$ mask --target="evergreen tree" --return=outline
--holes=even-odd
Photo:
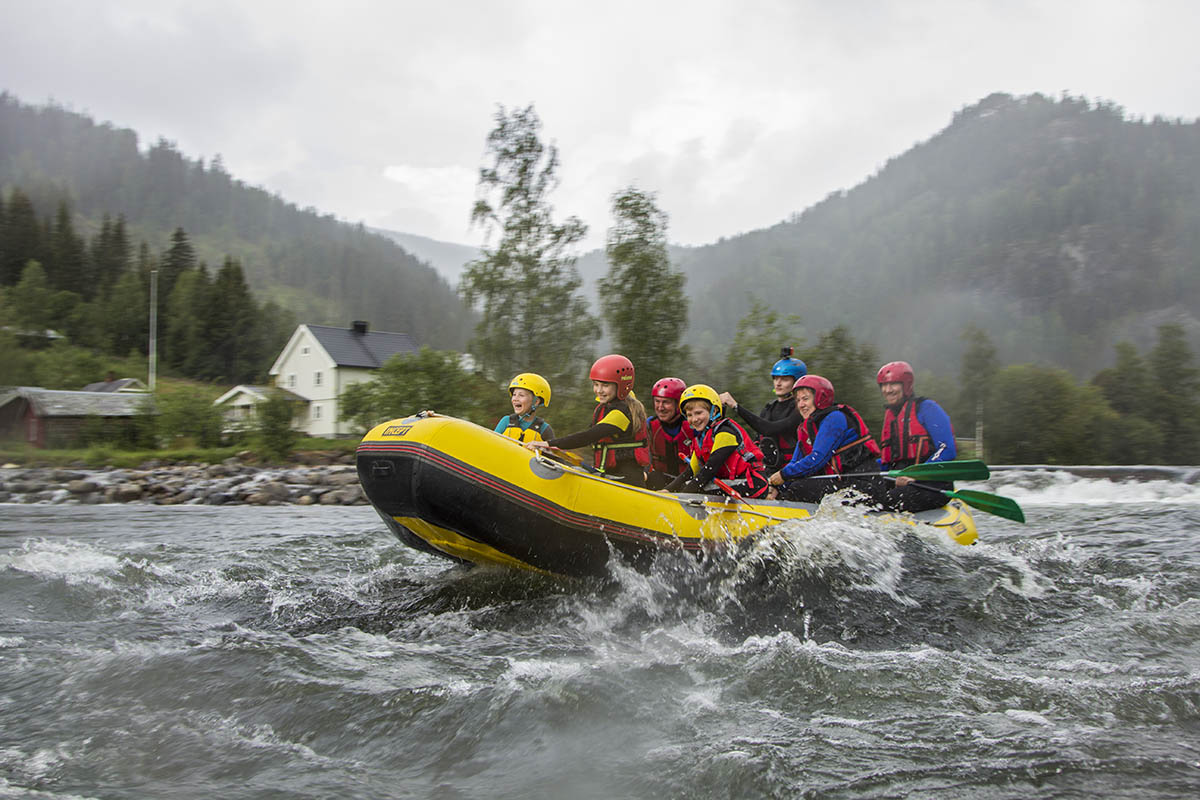
[[[10,196],[0,230],[0,285],[11,286],[18,282],[27,263],[32,260],[41,260],[43,256],[41,250],[41,233],[35,210],[29,197],[19,189],[14,189]]]
[[[95,284],[92,277],[84,241],[76,234],[69,205],[64,201],[59,204],[51,232],[49,262],[46,269],[47,277],[52,285],[59,289],[76,293],[89,300],[95,293]]]
[[[599,290],[606,324],[612,337],[614,350],[627,356],[635,365],[641,386],[648,387],[659,377],[679,374],[687,357],[687,348],[681,342],[687,325],[687,298],[684,292],[685,275],[671,268],[667,248],[667,215],[657,208],[654,196],[631,187],[613,196],[614,226],[608,231],[606,249],[610,269]]]
[[[130,249],[124,217],[120,215],[114,223],[106,212],[102,219],[100,232],[93,240],[91,250],[91,259],[93,266],[97,291],[103,292],[111,287],[130,266]]]
[[[213,321],[214,307],[211,282],[202,262],[197,268],[186,270],[178,277],[160,315],[160,339],[159,356],[163,364],[189,376],[204,377],[219,375],[219,367],[206,330]]]
[[[186,233],[182,228],[176,228],[171,238],[171,244],[160,260],[158,280],[158,293],[160,300],[169,298],[177,279],[186,271],[196,267],[196,258],[194,250]]]
[[[205,377],[220,378],[234,383],[251,381],[256,374],[266,370],[266,365],[259,363],[261,348],[257,335],[259,330],[257,322],[258,310],[249,292],[240,263],[228,256],[213,280],[208,322],[205,333],[209,348],[216,358],[215,373]]]
[[[558,153],[556,147],[543,145],[540,139],[541,122],[532,106],[508,114],[502,106],[495,115],[496,126],[486,139],[490,164],[480,169],[479,196],[471,215],[472,223],[500,233],[498,246],[482,248],[482,257],[467,266],[460,289],[468,305],[480,304],[482,313],[470,348],[493,379],[506,379],[517,372],[534,371],[545,375],[558,392],[580,385],[591,357],[589,344],[599,334],[597,322],[587,311],[586,301],[577,292],[582,284],[568,250],[583,238],[587,227],[574,216],[560,224],[553,221],[548,196],[557,184]]]

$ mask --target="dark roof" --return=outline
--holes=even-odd
[[[127,417],[139,414],[147,402],[153,402],[152,395],[137,393],[120,393],[50,390],[37,387],[16,387],[0,394],[0,407],[20,397],[29,403],[39,417],[82,417],[92,415],[103,417]]]
[[[139,380],[135,378],[121,378],[110,381],[102,381],[88,384],[82,388],[82,391],[97,392],[116,392],[124,390],[145,391],[144,384]]]
[[[353,329],[327,326],[307,325],[310,331],[338,366],[370,368],[380,368],[392,355],[418,352],[418,347],[408,334],[378,331],[369,331],[357,334]]]

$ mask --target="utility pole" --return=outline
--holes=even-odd
[[[977,400],[976,409],[975,440],[976,458],[980,460],[985,460],[984,455],[984,446],[983,403],[981,398]]]
[[[157,288],[158,272],[157,268],[152,268],[150,274],[149,336],[149,363],[148,386],[151,392],[155,391],[156,384],[157,334]]]

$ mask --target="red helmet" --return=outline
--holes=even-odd
[[[666,377],[657,381],[653,386],[651,392],[651,397],[658,397],[670,399],[678,401],[686,387],[685,382],[681,379],[674,377]]]
[[[617,354],[610,354],[600,358],[592,365],[589,375],[591,380],[617,384],[617,399],[625,399],[632,389],[634,381],[634,367],[631,361],[624,356]]]
[[[834,398],[834,387],[829,380],[819,375],[808,374],[798,380],[795,384],[793,392],[802,388],[807,388],[814,392],[814,405],[816,409],[823,409],[832,405]]]
[[[913,394],[914,374],[910,364],[903,361],[894,361],[886,364],[881,367],[877,375],[877,384],[892,383],[898,382],[903,384],[903,393],[906,397]]]

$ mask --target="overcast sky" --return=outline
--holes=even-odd
[[[192,158],[219,155],[234,176],[345,220],[474,245],[484,237],[467,224],[478,172],[496,108],[536,105],[545,138],[560,148],[562,184],[551,197],[559,218],[578,214],[590,227],[588,246],[602,246],[613,193],[631,184],[657,194],[675,242],[694,245],[773,224],[839,189],[854,187],[894,156],[945,128],[955,111],[994,92],[1072,94],[1116,102],[1134,116],[1200,117],[1200,78],[1195,41],[1200,25],[1200,1],[1117,2],[781,0],[592,2],[508,0],[470,2],[210,0],[0,0],[0,86],[29,104],[51,101],[137,131],[144,147],[163,136]]]

